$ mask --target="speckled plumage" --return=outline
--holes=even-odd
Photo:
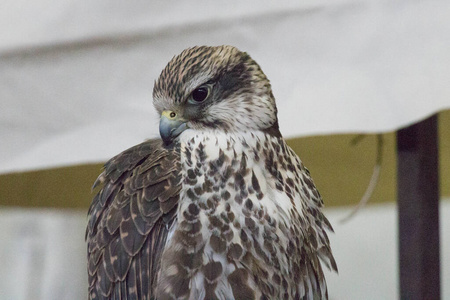
[[[327,289],[320,261],[330,269],[337,270],[326,232],[333,229],[321,211],[323,203],[307,169],[284,141],[278,129],[276,105],[269,82],[260,68],[248,55],[230,46],[196,47],[188,49],[172,59],[156,81],[153,94],[155,107],[160,114],[168,110],[185,122],[187,129],[168,143],[157,140],[150,140],[127,150],[110,160],[95,185],[102,184],[102,188],[94,199],[89,212],[89,222],[87,231],[88,253],[89,299],[327,299]],[[207,87],[208,95],[203,101],[193,101],[193,91],[200,87]]]

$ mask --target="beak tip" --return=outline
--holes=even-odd
[[[172,139],[171,141],[170,135],[171,134],[169,134],[165,131],[161,130],[161,127],[160,129],[160,136],[164,143],[165,144],[167,145],[171,143]]]

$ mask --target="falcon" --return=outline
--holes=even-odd
[[[88,259],[89,299],[326,299],[328,295],[322,265],[337,272],[327,233],[333,228],[322,212],[323,201],[308,171],[295,153],[286,143],[279,130],[276,105],[269,81],[259,66],[248,54],[230,46],[207,47],[202,46],[186,49],[170,61],[154,84],[153,103],[160,117],[159,129],[161,138],[146,141],[119,154],[107,162],[94,187],[101,186],[89,209],[86,235]]]

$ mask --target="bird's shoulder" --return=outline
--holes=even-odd
[[[88,245],[88,267],[90,291],[90,298],[110,297],[116,293],[133,291],[137,297],[151,294],[152,286],[156,279],[161,253],[167,238],[169,228],[175,217],[181,185],[179,148],[175,147],[168,148],[159,140],[149,140],[126,150],[109,160],[104,166],[104,170],[94,184],[94,188],[100,187],[89,209],[86,237]],[[143,282],[141,286],[137,287],[135,282]]]

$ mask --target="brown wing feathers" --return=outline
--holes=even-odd
[[[165,148],[160,140],[150,140],[124,151],[106,163],[104,171],[95,182],[94,187],[102,183],[104,185],[94,199],[90,208],[86,237],[88,244],[88,260],[89,294],[90,299],[152,299],[152,293],[159,267],[160,256],[166,240],[169,228],[175,216],[181,185],[179,154],[176,150]]]

